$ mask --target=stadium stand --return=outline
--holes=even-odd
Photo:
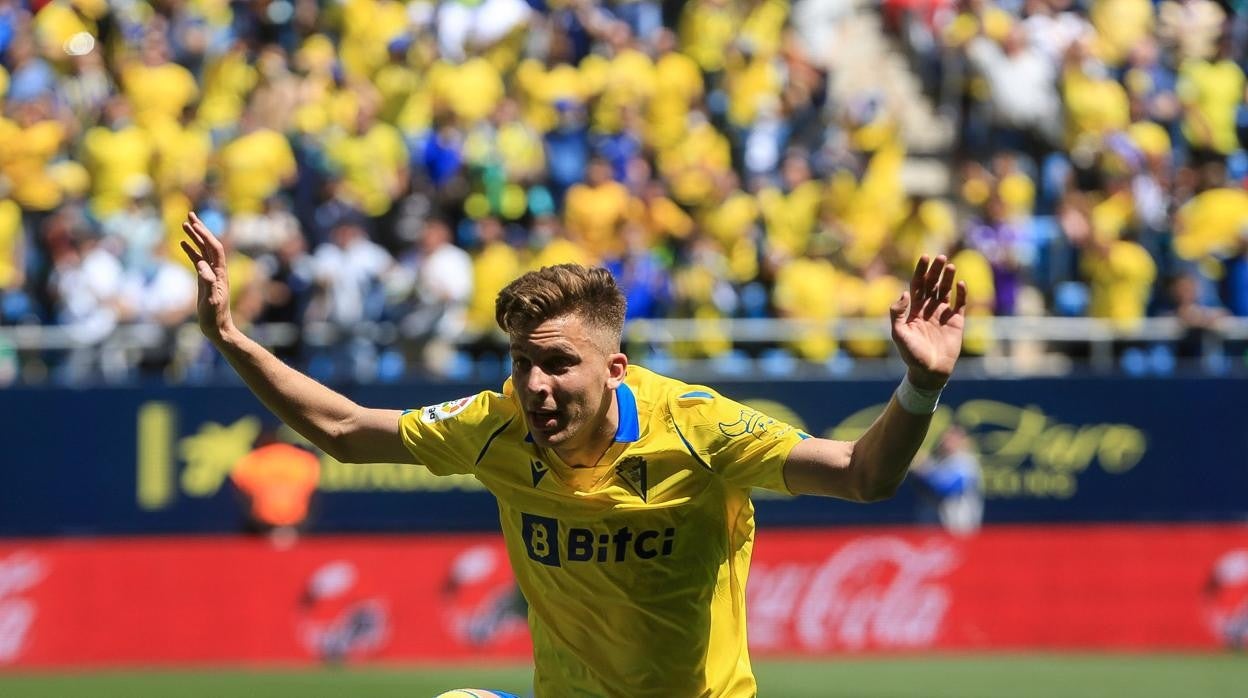
[[[0,4],[0,382],[215,378],[220,365],[192,328],[194,278],[176,245],[186,210],[196,209],[230,249],[235,312],[318,378],[369,382],[429,373],[462,377],[502,365],[502,345],[492,322],[492,298],[502,284],[524,269],[566,261],[607,265],[627,288],[636,351],[644,362],[707,360],[725,371],[810,364],[837,370],[888,351],[879,323],[921,251],[949,253],[972,288],[969,355],[1025,354],[1027,318],[1039,322],[1045,352],[1074,357],[1090,349],[1071,339],[1101,337],[1111,366],[1157,372],[1195,355],[1215,370],[1242,353],[1248,304],[1248,112],[1244,76],[1248,23],[1242,2],[1118,0],[822,0],[556,1],[528,0],[161,1],[33,0]]]

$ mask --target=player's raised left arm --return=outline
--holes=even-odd
[[[956,281],[956,298],[950,298],[955,286],[955,269],[942,254],[931,261],[925,256],[918,262],[909,289],[890,309],[893,339],[907,367],[907,381],[890,400],[884,411],[857,441],[849,442],[812,438],[795,445],[784,466],[785,483],[793,493],[824,495],[865,502],[882,500],[894,495],[927,433],[936,397],[950,378],[961,348],[965,317],[966,283]]]

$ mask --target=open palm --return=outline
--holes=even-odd
[[[903,360],[907,365],[912,383],[921,388],[936,389],[943,387],[951,374],[961,349],[965,319],[965,309],[967,289],[965,282],[956,281],[956,299],[951,299],[950,295],[955,286],[955,268],[942,254],[931,261],[924,254],[916,266],[909,289],[890,309],[893,339]]]
[[[196,269],[198,280],[197,316],[201,330],[210,340],[217,341],[233,327],[230,306],[230,294],[224,246],[194,212],[190,212],[181,227],[193,245],[184,240],[180,245]]]

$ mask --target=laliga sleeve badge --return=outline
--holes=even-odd
[[[445,402],[438,405],[431,406],[427,406],[421,409],[421,421],[427,424],[433,424],[455,416],[464,410],[473,400],[475,396],[469,396],[452,401]]]

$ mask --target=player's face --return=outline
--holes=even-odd
[[[612,400],[612,392],[623,379],[626,362],[623,354],[607,351],[579,315],[570,314],[545,321],[526,333],[516,333],[511,338],[512,374],[514,389],[521,402],[532,439],[540,446],[555,449],[562,456],[581,456],[591,451],[601,441],[608,440],[614,435],[607,419]]]

